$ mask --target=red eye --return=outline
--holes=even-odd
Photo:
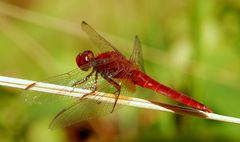
[[[89,57],[87,56],[85,56],[85,61],[89,62],[87,61],[89,61]]]
[[[78,54],[76,58],[76,62],[79,68],[85,71],[87,71],[90,67],[91,69],[92,65],[91,63],[94,59],[94,55],[92,51],[86,50],[88,51],[84,51],[83,53]]]

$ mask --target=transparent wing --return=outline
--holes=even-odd
[[[86,77],[90,72],[90,71],[85,72],[80,70],[81,69],[77,68],[69,72],[63,74],[48,78],[48,79],[33,83],[34,84],[29,84],[29,86],[23,91],[21,95],[23,96],[24,101],[30,104],[49,104],[64,101],[72,99],[72,97],[70,97],[63,95],[59,95],[53,94],[30,90],[30,88],[34,87],[34,86],[38,85],[39,82],[49,83],[53,84],[62,85],[63,87],[58,91],[65,90],[65,86],[72,87],[74,83]]]
[[[41,82],[59,85],[63,86],[62,87],[62,89],[59,89],[60,92],[64,90],[64,92],[68,93],[72,93],[70,92],[66,92],[66,87],[72,87],[76,88],[76,87],[84,89],[94,89],[92,88],[94,81],[94,75],[90,76],[89,77],[88,81],[85,82],[80,85],[76,86],[74,86],[74,84],[83,80],[93,71],[91,70],[87,71],[83,71],[79,68],[76,68],[66,73],[51,77],[47,79],[39,81],[29,85],[22,93],[21,95],[24,101],[30,104],[50,104],[65,101],[74,99],[73,98],[66,95],[59,95],[47,93],[36,91],[29,89],[37,85]],[[97,62],[101,62],[101,58],[100,60]]]
[[[112,110],[113,105],[109,100],[109,104],[107,100],[104,102],[98,102],[94,100],[82,99],[84,100],[79,100],[74,103],[57,114],[50,124],[49,128],[52,129],[60,128],[64,127],[69,126],[76,123],[81,121],[86,120],[100,116],[110,114],[111,109]]]
[[[82,26],[82,30],[86,33],[92,42],[96,44],[95,45],[99,48],[101,52],[104,52],[113,50],[120,53],[112,44],[105,39],[99,34],[90,26],[84,21],[83,21],[81,25]]]
[[[117,99],[116,96],[109,97],[104,100],[100,99],[107,95],[103,93],[100,92],[105,92],[113,94],[116,92],[116,88],[104,79],[101,77],[99,77],[97,85],[97,92],[93,94],[89,94],[94,98],[90,99],[86,97],[78,100],[58,113],[52,121],[49,127],[51,129],[53,129],[65,127],[81,121],[93,118],[104,115],[109,114],[112,112],[114,104],[113,100]],[[129,89],[126,89],[128,88],[124,86],[124,84],[123,80],[113,80],[116,81],[122,87],[121,90],[121,94],[125,95],[129,93]],[[121,107],[118,103],[114,109],[115,112],[117,110]]]
[[[140,68],[141,70],[145,72],[144,63],[143,57],[141,44],[139,39],[137,35],[135,38],[134,45],[134,47],[131,55],[129,60],[136,63]]]

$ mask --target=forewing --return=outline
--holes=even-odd
[[[81,25],[82,26],[82,30],[86,33],[92,42],[99,48],[101,52],[104,52],[113,50],[117,52],[119,51],[109,42],[105,39],[99,34],[90,26],[89,26],[84,20]]]
[[[37,85],[41,82],[54,84],[59,85],[63,86],[62,87],[61,89],[58,89],[60,93],[60,91],[64,91],[66,87],[72,87],[74,83],[86,77],[90,72],[91,71],[86,72],[82,71],[78,68],[75,69],[67,73],[48,78],[48,79],[33,83],[34,84],[29,84],[29,86],[23,91],[21,95],[22,95],[25,102],[32,104],[48,104],[55,103],[60,101],[64,101],[69,99],[73,99],[73,97],[69,97],[66,95],[60,95],[47,93],[31,90],[31,88]],[[68,93],[72,93],[70,92],[65,92]],[[87,87],[86,85],[85,87]]]
[[[136,36],[134,41],[134,45],[132,53],[129,60],[135,63],[137,64],[135,65],[138,65],[141,70],[145,72],[144,63],[143,57],[141,44],[139,39],[138,36]]]

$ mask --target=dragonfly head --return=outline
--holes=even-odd
[[[76,62],[79,68],[84,71],[88,71],[89,69],[90,68],[94,65],[92,64],[95,59],[93,52],[89,50],[87,50],[82,53],[79,53],[76,58]]]

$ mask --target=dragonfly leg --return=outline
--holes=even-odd
[[[74,82],[71,86],[74,88],[70,91],[70,93],[73,92],[76,87],[76,86],[80,85],[85,82],[91,77],[95,70],[92,70],[86,77],[79,81]]]
[[[88,80],[92,75],[95,71],[96,70],[92,70],[91,73],[89,73],[86,77],[79,81],[76,81],[75,84],[74,82],[72,86],[74,86],[72,87],[80,85]]]
[[[113,108],[111,112],[112,113],[113,112],[118,100],[120,94],[121,88],[121,86],[116,82],[110,78],[105,76],[104,78],[112,85],[117,89],[113,94],[115,94],[115,100]]]
[[[98,73],[97,72],[95,73],[94,86],[90,88],[93,90],[91,92],[86,94],[81,97],[81,100],[87,96],[94,93],[97,89],[97,83],[98,77]]]

